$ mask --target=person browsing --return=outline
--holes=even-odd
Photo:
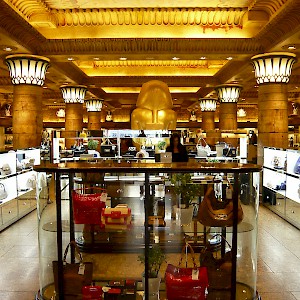
[[[174,132],[171,136],[170,141],[170,145],[166,148],[166,152],[171,152],[172,154],[172,162],[187,162],[188,160],[188,155],[185,146],[180,143],[180,138],[179,134],[175,133]]]

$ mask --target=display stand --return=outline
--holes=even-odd
[[[93,163],[81,162],[70,162],[55,164],[43,161],[40,166],[35,166],[35,171],[54,173],[56,181],[56,203],[48,204],[40,203],[40,228],[51,219],[57,223],[56,232],[50,233],[39,229],[40,255],[40,293],[38,299],[48,300],[49,295],[54,298],[51,260],[58,260],[58,276],[59,300],[64,300],[63,293],[64,289],[62,252],[69,241],[75,240],[77,230],[73,223],[72,201],[63,201],[61,194],[61,174],[68,174],[69,180],[69,199],[71,199],[71,193],[74,187],[74,179],[75,173],[108,173],[143,174],[145,191],[143,199],[144,207],[142,214],[144,226],[143,242],[145,258],[145,289],[144,300],[153,299],[148,295],[149,285],[148,281],[149,257],[149,248],[153,241],[153,233],[156,229],[147,225],[149,214],[148,206],[151,200],[151,190],[150,178],[151,174],[199,173],[213,176],[217,174],[223,174],[233,182],[233,223],[232,227],[223,228],[221,233],[226,234],[226,238],[231,238],[232,247],[231,276],[231,288],[225,291],[226,299],[234,300],[251,299],[259,299],[256,291],[257,259],[257,222],[259,186],[259,177],[260,167],[256,165],[229,163],[224,164],[218,163],[198,163],[194,162],[166,164],[158,163],[135,163],[103,161]],[[241,174],[248,174],[250,188],[254,191],[250,199],[243,204],[244,218],[243,222],[238,225],[238,209],[240,193],[240,178]],[[53,245],[54,236],[56,241],[57,255],[48,253],[47,244]],[[219,299],[218,291],[209,291],[207,299]],[[63,232],[63,221],[69,218],[69,232]],[[93,257],[96,267],[98,259],[106,255],[101,253],[97,256]],[[71,249],[71,262],[75,261],[74,249]],[[126,277],[132,271],[128,269],[122,276]],[[124,254],[126,258],[130,261],[130,254]],[[100,281],[101,273],[94,279]],[[55,212],[55,221],[50,212]],[[116,264],[116,268],[121,268],[121,264]],[[223,243],[222,252],[226,251]],[[142,275],[136,273],[136,278]],[[136,267],[132,265],[131,269]]]

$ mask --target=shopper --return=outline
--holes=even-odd
[[[172,162],[187,162],[188,160],[188,155],[185,146],[180,143],[180,138],[179,134],[175,133],[173,133],[170,139],[170,145],[166,148],[166,152],[171,152],[172,154]]]

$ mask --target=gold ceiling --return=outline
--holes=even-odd
[[[150,0],[146,2],[139,0],[126,1],[70,0],[0,0],[0,53],[2,60],[9,54],[18,53],[33,53],[51,58],[51,66],[46,77],[46,87],[43,94],[45,107],[52,105],[61,105],[63,101],[59,91],[59,86],[67,83],[88,85],[90,95],[104,97],[106,106],[111,110],[125,108],[129,111],[135,107],[137,96],[143,83],[155,79],[163,81],[169,85],[176,109],[186,110],[197,109],[197,99],[211,94],[215,85],[230,82],[236,82],[243,85],[242,103],[257,104],[257,88],[250,59],[255,54],[272,51],[290,51],[300,54],[300,0],[248,0],[164,1]],[[13,93],[6,65],[0,61],[0,93],[7,95]],[[291,98],[297,96],[297,89],[300,84],[300,71],[299,62],[294,66],[290,84],[288,86]],[[3,50],[8,47],[12,48],[10,52]],[[288,49],[291,45],[296,48]]]

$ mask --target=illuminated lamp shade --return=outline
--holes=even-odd
[[[190,121],[197,121],[197,118],[194,109],[192,112],[191,110]]]
[[[200,107],[202,112],[205,111],[216,111],[217,99],[213,98],[201,98],[199,99],[200,105]]]
[[[238,109],[237,114],[238,117],[246,117],[247,113],[246,112],[243,108],[239,108],[241,109]]]
[[[85,86],[80,85],[76,86],[71,86],[67,85],[65,86],[61,86],[60,89],[62,93],[63,98],[66,104],[67,103],[84,103],[84,100],[87,89],[87,87]]]
[[[32,85],[43,86],[47,69],[48,69],[50,60],[48,58],[40,56],[24,54],[17,54],[15,55],[10,55],[5,58],[5,61],[8,67],[13,85],[25,84]]]
[[[65,110],[61,108],[62,109],[57,110],[56,112],[56,116],[60,118],[64,118],[65,116]]]
[[[103,99],[98,99],[93,98],[89,99],[85,101],[87,112],[100,112],[103,106],[104,99],[103,101]]]
[[[219,101],[225,103],[234,103],[238,102],[241,90],[242,90],[242,86],[241,85],[233,84],[223,84],[225,85],[220,85],[215,87],[215,90],[217,93]]]
[[[254,67],[256,80],[258,84],[271,83],[288,83],[291,73],[293,64],[296,62],[296,54],[292,53],[284,52],[274,52],[272,53],[266,53],[254,56],[251,58]]]
[[[113,121],[113,117],[111,111],[108,111],[106,117],[106,121],[109,122]]]

